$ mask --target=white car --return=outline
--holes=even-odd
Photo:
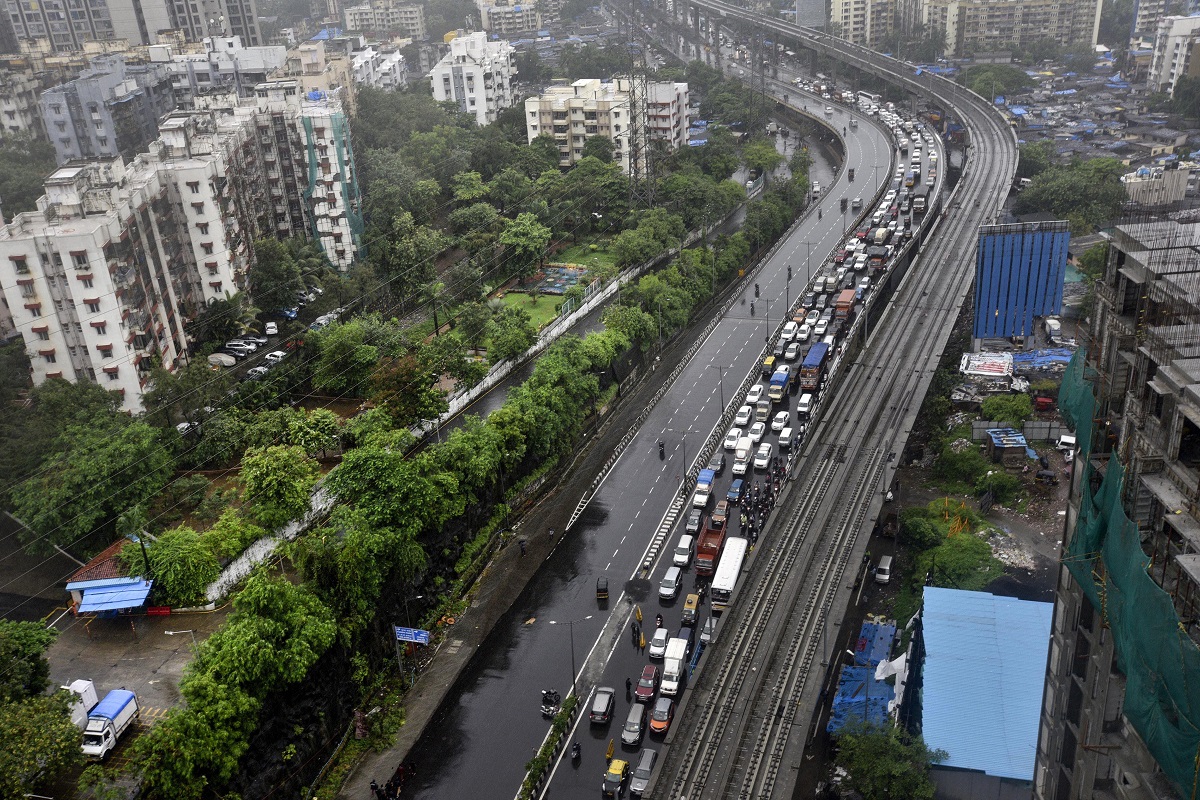
[[[275,322],[267,322],[265,326],[265,333],[269,336],[278,334],[278,324]]]
[[[284,351],[277,351],[279,350],[268,353],[263,359],[269,364],[277,363],[287,357],[287,353]]]
[[[790,342],[795,339],[798,327],[797,323],[793,320],[786,323],[781,333],[781,341]]]
[[[750,428],[747,434],[752,443],[757,444],[761,441],[766,431],[766,424],[762,422],[755,422]]]
[[[735,416],[735,425],[738,427],[743,427],[749,424],[753,413],[753,408],[749,405],[743,405],[737,412]]]
[[[775,432],[779,432],[789,425],[790,417],[790,413],[787,411],[779,411],[772,420],[771,429]]]
[[[762,443],[759,448],[754,458],[753,464],[756,469],[767,469],[770,463],[773,447],[771,443]]]
[[[728,451],[735,450],[739,441],[743,434],[742,428],[734,427],[729,430],[724,441],[724,449]]]
[[[787,361],[794,361],[798,359],[802,348],[802,343],[799,341],[793,341],[788,344],[784,354],[784,359]]]
[[[762,397],[765,391],[764,387],[760,384],[756,384],[749,389],[746,398],[746,404],[752,406],[756,404]]]
[[[932,151],[929,155],[929,160],[931,164],[936,164],[938,160],[937,154]]]
[[[861,277],[858,283],[858,288],[865,289],[869,288],[871,280],[869,275]]]
[[[811,336],[812,332],[811,325],[806,323],[798,327],[796,336],[794,342],[807,342]]]
[[[811,326],[820,318],[820,310],[812,309],[806,315],[804,324]]]
[[[825,335],[829,326],[829,321],[825,319],[819,319],[815,325],[813,330],[816,337],[821,337]]]
[[[653,659],[660,659],[665,657],[665,652],[670,636],[670,632],[665,628],[657,628],[649,644],[648,651],[649,657]]]

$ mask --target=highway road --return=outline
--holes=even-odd
[[[540,689],[553,685],[564,693],[571,683],[572,636],[581,690],[589,691],[602,678],[623,686],[625,676],[636,678],[646,659],[629,644],[629,617],[636,602],[646,610],[657,601],[651,581],[636,576],[648,546],[677,492],[683,475],[722,415],[721,400],[730,403],[743,377],[756,367],[767,334],[780,324],[780,309],[808,283],[808,249],[798,242],[813,241],[811,267],[816,271],[843,231],[838,199],[851,188],[843,170],[821,199],[822,219],[811,211],[764,267],[758,278],[763,301],[754,317],[748,313],[754,290],[749,285],[716,321],[663,400],[658,403],[577,524],[489,637],[409,756],[418,777],[406,787],[406,796],[441,798],[473,796],[484,786],[497,788],[486,795],[507,798],[519,788],[525,765],[540,745],[549,726],[538,711]],[[865,123],[853,134],[852,163],[858,174],[852,191],[868,197],[876,177],[882,182],[888,175],[870,168],[872,158],[890,157],[891,149],[881,129]],[[597,739],[585,738],[583,764],[571,773],[590,792],[598,790],[607,739],[597,731]],[[594,595],[595,578],[607,574],[613,595],[607,609],[598,609]],[[661,436],[668,444],[668,458],[660,462],[655,444]],[[790,284],[786,279],[787,265],[794,267]],[[723,380],[714,365],[725,367]],[[667,616],[678,621],[677,609]]]
[[[810,433],[783,504],[788,513],[771,530],[772,547],[761,549],[726,621],[718,645],[702,659],[698,678],[656,776],[652,796],[666,798],[789,797],[812,731],[819,725],[819,700],[839,638],[824,628],[844,614],[870,529],[891,479],[890,466],[899,457],[971,280],[977,226],[994,220],[1017,165],[1013,133],[982,99],[930,78],[927,85],[943,93],[972,133],[967,163],[936,237],[929,242],[869,339],[868,346],[846,370],[839,384],[826,389],[833,397]],[[701,0],[694,4],[729,18],[752,18],[771,30],[785,27],[714,0]],[[903,75],[907,70],[875,54],[860,50],[855,56],[874,71]]]

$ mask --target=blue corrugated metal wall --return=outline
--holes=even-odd
[[[1063,286],[1070,236],[1068,224],[1064,221],[1010,225],[983,226],[980,230],[977,253],[974,336],[978,338],[1001,338],[1032,335],[1035,318],[1059,313],[1062,305]]]

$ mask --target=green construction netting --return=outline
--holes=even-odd
[[[1106,461],[1104,478],[1099,482],[1089,458],[1096,404],[1090,380],[1093,374],[1085,366],[1086,351],[1078,350],[1065,373],[1059,397],[1060,410],[1076,432],[1079,453],[1075,464],[1084,470],[1079,515],[1065,554],[1067,567],[1113,633],[1119,667],[1127,679],[1123,711],[1160,766],[1184,797],[1196,798],[1200,744],[1200,680],[1188,681],[1193,676],[1200,676],[1200,651],[1182,626],[1170,597],[1148,574],[1150,559],[1143,552],[1137,525],[1127,517],[1122,506],[1124,468],[1115,456]]]

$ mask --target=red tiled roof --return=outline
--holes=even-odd
[[[121,538],[116,541],[94,557],[86,564],[70,576],[67,582],[72,582],[124,577],[129,577],[129,572],[118,557],[120,551],[126,543],[127,539]]]

